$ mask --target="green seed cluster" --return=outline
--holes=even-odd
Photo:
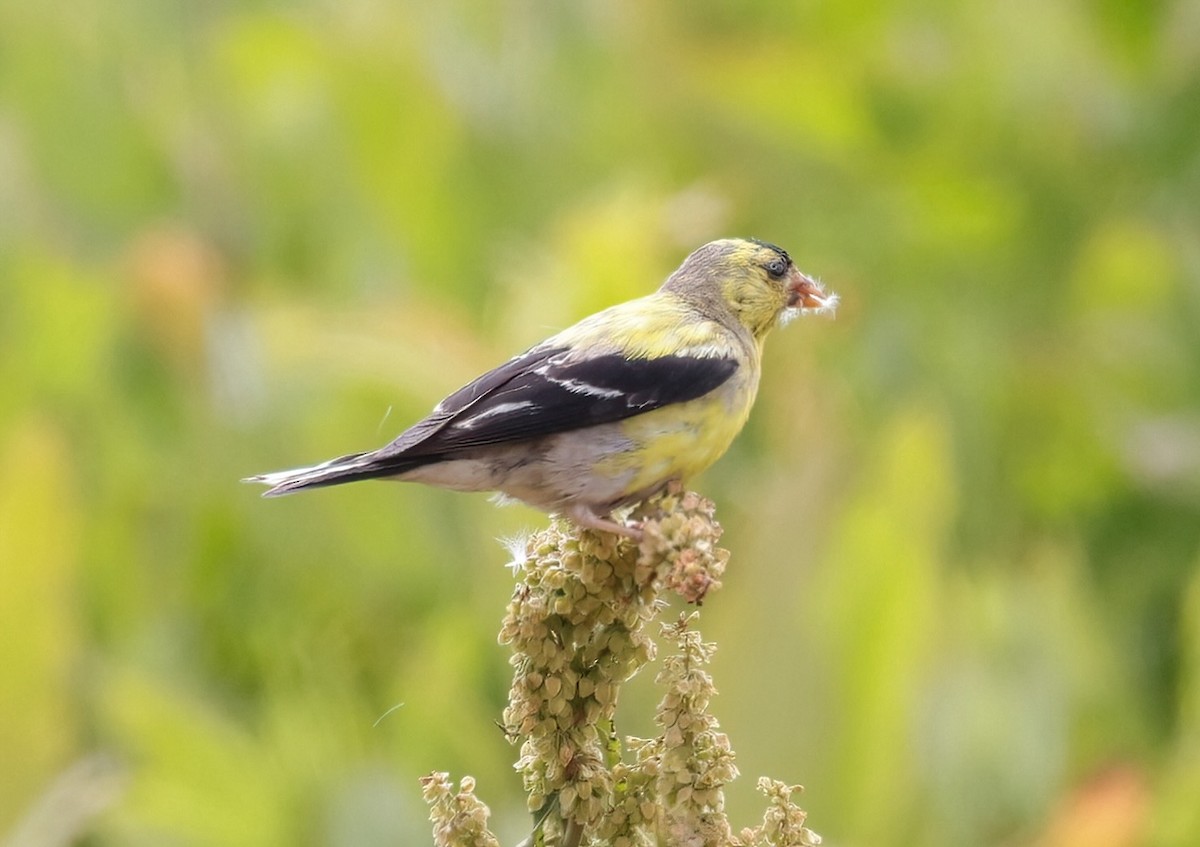
[[[683,492],[674,488],[653,504],[657,516],[644,522],[637,578],[642,581],[657,575],[663,581],[663,587],[679,595],[689,602],[700,605],[708,591],[718,589],[730,552],[717,546],[722,530],[714,518],[715,506],[711,501],[692,492]]]
[[[620,685],[654,657],[655,646],[644,625],[659,612],[654,584],[635,581],[639,550],[632,541],[609,534],[586,531],[559,522],[528,539],[517,585],[499,639],[513,649],[514,680],[502,722],[508,735],[522,745],[517,767],[523,778],[531,811],[538,811],[555,797],[562,816],[591,830],[608,808],[613,789],[613,774],[606,761],[608,737]]]
[[[792,799],[792,794],[797,794],[803,789],[799,786],[789,786],[782,782],[763,777],[758,780],[756,788],[770,800],[761,826],[743,830],[736,842],[737,847],[818,847],[822,842],[821,837],[805,826],[806,814]]]
[[[655,658],[656,645],[648,627],[667,604],[659,596],[666,589],[697,605],[719,585],[729,554],[718,546],[721,531],[711,502],[675,487],[627,516],[642,528],[639,541],[558,522],[512,546],[517,583],[498,640],[512,649],[513,683],[501,726],[521,752],[514,768],[522,775],[535,830],[521,845],[648,847],[667,844],[709,847],[811,847],[821,840],[804,826],[804,813],[790,801],[792,788],[769,780],[758,784],[772,801],[762,825],[733,836],[724,810],[723,789],[738,773],[728,739],[708,710],[715,688],[706,668],[716,648],[692,628],[696,612],[661,628],[664,639],[675,646],[655,681],[666,690],[655,717],[661,734],[652,739],[625,739],[632,761],[624,760],[613,722],[620,686]],[[445,774],[431,774],[423,782],[438,847],[494,847],[496,840],[486,828],[488,810],[474,795],[474,782],[465,777],[456,793]]]
[[[660,828],[662,810],[655,792],[657,761],[649,750],[645,755],[639,746],[651,744],[641,739],[628,738],[627,745],[635,754],[636,760],[633,764],[619,763],[613,768],[614,790],[610,808],[596,833],[595,843],[620,847],[652,847],[658,843],[654,835]]]
[[[724,808],[723,787],[739,775],[729,741],[708,709],[716,690],[711,677],[704,669],[715,651],[715,645],[702,640],[700,633],[691,628],[696,616],[682,615],[676,623],[663,626],[663,637],[675,644],[675,653],[665,658],[656,682],[666,689],[654,719],[662,732],[656,739],[635,741],[638,766],[654,777],[654,793],[662,810],[656,824],[664,844],[731,845],[732,836]]]
[[[474,795],[475,783],[473,777],[463,777],[456,792],[446,772],[435,772],[421,779],[423,797],[430,808],[430,818],[433,823],[434,844],[438,847],[499,847],[499,842],[487,827],[487,820],[490,813],[488,807]]]

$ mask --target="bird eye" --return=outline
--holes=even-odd
[[[775,278],[781,278],[785,273],[787,269],[787,263],[780,257],[776,257],[766,263],[765,268],[770,275]]]

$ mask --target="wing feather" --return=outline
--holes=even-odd
[[[717,388],[734,374],[738,366],[734,359],[721,357],[667,356],[652,358],[628,358],[616,352],[580,359],[571,357],[567,349],[533,349],[475,380],[447,397],[429,417],[419,422],[374,455],[380,461],[451,455],[461,450],[535,438],[616,421],[668,405],[695,399]]]
[[[629,357],[613,352],[580,358],[564,347],[538,346],[483,375],[447,397],[427,416],[378,451],[348,455],[316,466],[250,478],[273,486],[263,496],[275,496],[300,490],[394,475],[477,448],[527,440],[617,421],[669,405],[699,398],[726,382],[737,370],[738,362],[730,356],[673,355],[654,357]]]

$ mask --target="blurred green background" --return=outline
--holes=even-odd
[[[695,486],[716,500],[733,556],[724,588],[703,607],[703,632],[718,642],[716,707],[744,774],[728,793],[736,826],[758,819],[757,775],[804,783],[811,825],[833,845],[1198,845],[1200,822],[1200,5],[1187,0],[1016,2],[536,3],[518,0],[82,3],[0,3],[0,840],[10,845],[384,845],[429,843],[417,777],[435,768],[474,774],[508,844],[528,826],[510,749],[496,728],[510,673],[495,637],[513,580],[499,539],[546,523],[539,513],[414,486],[367,484],[267,502],[238,478],[383,444],[465,380],[597,308],[650,291],[691,249],[716,236],[751,235],[778,242],[844,298],[835,321],[809,317],[771,338],[757,409],[734,449]],[[621,731],[650,732],[652,680],[639,677],[625,694]]]

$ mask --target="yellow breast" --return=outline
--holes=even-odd
[[[631,493],[644,490],[671,479],[687,479],[706,469],[724,454],[747,420],[756,395],[759,378],[758,362],[756,357],[738,371],[729,381],[703,397],[659,409],[627,419],[621,425],[622,434],[631,442],[631,449],[611,457],[595,470],[612,477],[633,473],[626,490]]]

